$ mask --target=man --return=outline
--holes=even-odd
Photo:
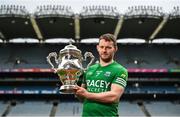
[[[99,37],[99,43],[97,46],[97,50],[99,54],[99,63],[90,66],[84,75],[84,81],[81,87],[77,86],[75,89],[75,95],[79,98],[83,99],[83,111],[82,116],[118,116],[118,106],[119,100],[123,93],[126,86],[126,83],[128,75],[127,70],[122,66],[115,61],[113,60],[116,52],[118,48],[117,47],[116,38],[111,34],[105,34]]]

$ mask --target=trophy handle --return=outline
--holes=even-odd
[[[85,69],[85,70],[88,69],[88,68],[93,62],[95,58],[93,54],[90,52],[85,52],[84,57],[86,58],[84,59],[86,62],[87,57],[90,57],[91,59],[86,68]]]
[[[57,53],[56,52],[53,52],[49,53],[50,54],[46,57],[47,59],[47,61],[51,66],[55,73],[56,71],[57,73],[57,68],[55,68],[51,61],[51,57],[54,57],[56,64],[58,64]]]

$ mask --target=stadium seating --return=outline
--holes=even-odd
[[[16,106],[13,106],[12,109],[8,115],[9,116],[47,116],[45,117],[49,116],[51,108],[52,108],[52,104],[50,103],[49,103],[42,101],[29,101],[31,102],[27,102],[17,103]]]
[[[119,115],[122,117],[128,117],[139,116],[144,117],[148,116],[145,114],[149,113],[149,115],[153,117],[162,116],[174,116],[178,117],[180,113],[179,111],[180,105],[179,103],[167,101],[142,101],[142,102],[144,106],[144,110],[135,100],[134,102],[124,101],[120,101],[119,108],[118,107]],[[40,101],[19,101],[21,102],[17,102],[14,106],[12,106],[7,115],[7,117],[14,116],[41,116],[48,117],[50,114],[52,110],[53,104],[52,102]],[[80,117],[82,112],[82,103],[78,102],[62,102],[58,103],[57,107],[54,112],[54,116],[58,117],[65,116],[73,116]],[[8,104],[8,102],[2,102],[1,100],[0,105],[0,112],[1,116],[2,114],[5,110]]]
[[[116,57],[115,55],[115,60],[116,60],[123,65],[128,68],[159,68],[157,69],[164,68],[168,69],[173,68],[179,68],[180,66],[180,62],[179,64],[180,59],[180,55],[178,54],[178,50],[180,50],[179,46],[177,45],[148,45],[144,44],[140,45],[120,45],[119,43],[118,48],[119,46],[119,52],[118,50]],[[60,45],[56,44],[52,46],[50,45],[43,45],[36,44],[38,45],[8,45],[4,47],[0,48],[1,55],[0,58],[1,69],[5,68],[9,69],[16,68],[50,68],[46,60],[46,58],[50,52],[55,52],[59,53],[60,50],[65,47],[66,44],[62,44]],[[96,58],[97,61],[98,59],[98,55],[96,50],[96,46],[92,44],[80,44],[76,46],[81,50],[83,55],[86,51],[89,51],[93,53]],[[17,48],[15,49],[10,49],[12,48]]]
[[[174,116],[178,117],[180,114],[180,112],[178,108],[180,108],[180,104],[176,103],[169,102],[165,101],[158,101],[160,102],[153,101],[155,102],[145,103],[145,105],[146,107],[149,112],[152,116],[152,117],[159,116]]]
[[[140,116],[145,117],[144,113],[142,111],[139,107],[136,102],[121,101],[119,105],[119,115],[123,117],[124,116],[129,116],[127,117],[135,116],[142,117]]]
[[[56,114],[56,116],[81,116],[82,110],[82,103],[78,102],[61,102],[58,106]]]

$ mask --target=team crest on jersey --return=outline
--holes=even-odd
[[[111,72],[108,71],[103,74],[107,77],[109,77],[111,74]]]
[[[89,76],[93,74],[93,72],[87,72],[87,76],[88,74]]]
[[[100,75],[103,71],[96,71],[96,76]]]

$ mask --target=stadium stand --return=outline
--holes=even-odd
[[[134,116],[140,116],[145,117],[144,113],[142,111],[136,102],[134,102],[122,101],[121,103],[120,101],[119,108],[119,115],[123,116],[121,117],[126,116],[131,116],[129,117]]]
[[[9,116],[46,116],[51,115],[59,117],[60,116],[81,116],[82,108],[82,104],[79,102],[61,102],[58,104],[57,105],[54,111],[53,112],[52,110],[53,104],[52,102],[40,101],[28,101],[24,102],[19,102],[14,105],[8,115]],[[142,107],[142,105],[137,102],[121,101],[120,103],[119,110],[119,115],[120,113],[121,117],[130,116],[128,117],[135,116],[139,116],[146,117],[148,112],[152,117],[157,116],[179,116],[180,112],[176,109],[180,107],[179,103],[172,102],[168,101],[144,101],[143,104],[144,107]],[[2,111],[6,107],[5,104],[1,104]]]
[[[48,116],[50,112],[52,105],[51,103],[48,103],[40,101],[32,101],[28,102],[16,103],[15,107],[14,105],[13,107],[8,115],[9,116]]]
[[[6,105],[2,100],[0,103],[0,113],[2,114],[5,109]]]
[[[118,44],[119,51],[118,52],[116,56],[116,60],[127,67],[128,68],[159,68],[157,69],[164,68],[168,69],[175,68],[179,68],[180,66],[179,59],[180,61],[179,50],[179,45],[163,45],[159,44],[159,45],[154,44],[150,45],[144,44],[135,45],[137,44],[131,45],[126,45]],[[60,50],[67,44],[54,44],[53,47],[51,45],[45,44],[31,44],[27,45],[19,44],[12,45],[8,43],[5,47],[1,46],[0,50],[2,54],[1,55],[0,60],[1,58],[1,69],[4,68],[49,68],[49,66],[47,62],[46,61],[46,57],[49,55],[47,54],[54,51],[58,53],[59,53],[59,49]],[[83,54],[87,51],[88,51],[92,52],[96,57],[97,55],[96,46],[93,44],[77,44],[78,48],[82,50],[82,54]],[[16,48],[17,49],[12,49],[12,48]],[[98,59],[97,57],[96,60]]]
[[[121,60],[123,65],[124,63],[127,68],[133,68],[178,68],[179,66],[179,65],[174,63],[173,61],[169,61],[170,58],[175,58],[179,59],[179,55],[178,52],[179,48],[178,45],[151,45],[141,44],[139,45],[128,45],[130,46],[123,45],[119,45],[119,51],[120,51],[117,55],[118,59],[121,63]],[[124,56],[118,56],[120,55],[119,53],[125,54],[124,55],[125,58],[122,57]],[[171,49],[172,48],[174,49]]]
[[[168,101],[158,101],[160,102],[155,102],[145,103],[145,105],[147,109],[151,115],[152,117],[157,116],[179,116],[180,114],[179,110],[176,108],[179,108],[180,106],[178,103],[168,102],[170,101],[166,102]]]
[[[71,115],[76,116],[81,116],[82,110],[82,103],[78,102],[61,102],[58,107],[57,110],[56,115],[59,116],[67,116]]]
[[[57,53],[67,45],[67,43],[45,43],[46,39],[60,38],[69,40],[74,39],[74,44],[81,50],[83,55],[87,51],[92,52],[96,58],[95,61],[98,60],[97,56],[96,45],[93,43],[81,43],[81,40],[86,39],[97,38],[104,33],[113,33],[117,38],[119,40],[126,38],[135,38],[142,39],[146,42],[141,44],[118,43],[119,50],[115,58],[116,60],[127,68],[129,73],[128,85],[122,98],[120,101],[119,112],[120,116],[140,116],[144,117],[165,116],[179,116],[180,100],[180,56],[179,52],[180,48],[180,44],[158,44],[152,43],[154,40],[162,38],[169,38],[180,39],[180,31],[179,27],[180,23],[180,13],[179,6],[175,6],[171,8],[171,12],[165,12],[165,7],[156,5],[136,5],[126,6],[126,11],[122,13],[117,6],[109,5],[82,5],[80,12],[75,12],[72,6],[60,5],[53,5],[49,4],[43,5],[37,5],[35,11],[30,13],[25,5],[5,5],[0,2],[0,38],[2,42],[0,44],[0,112],[1,116],[48,116],[52,117],[59,116],[81,116],[82,110],[82,104],[71,94],[68,95],[59,93],[59,88],[61,85],[57,75],[53,73],[50,66],[47,62],[46,58],[50,52],[55,52]],[[30,38],[37,39],[38,43],[10,43],[13,38],[19,38],[23,39]],[[83,66],[87,65],[87,63],[83,61]]]

